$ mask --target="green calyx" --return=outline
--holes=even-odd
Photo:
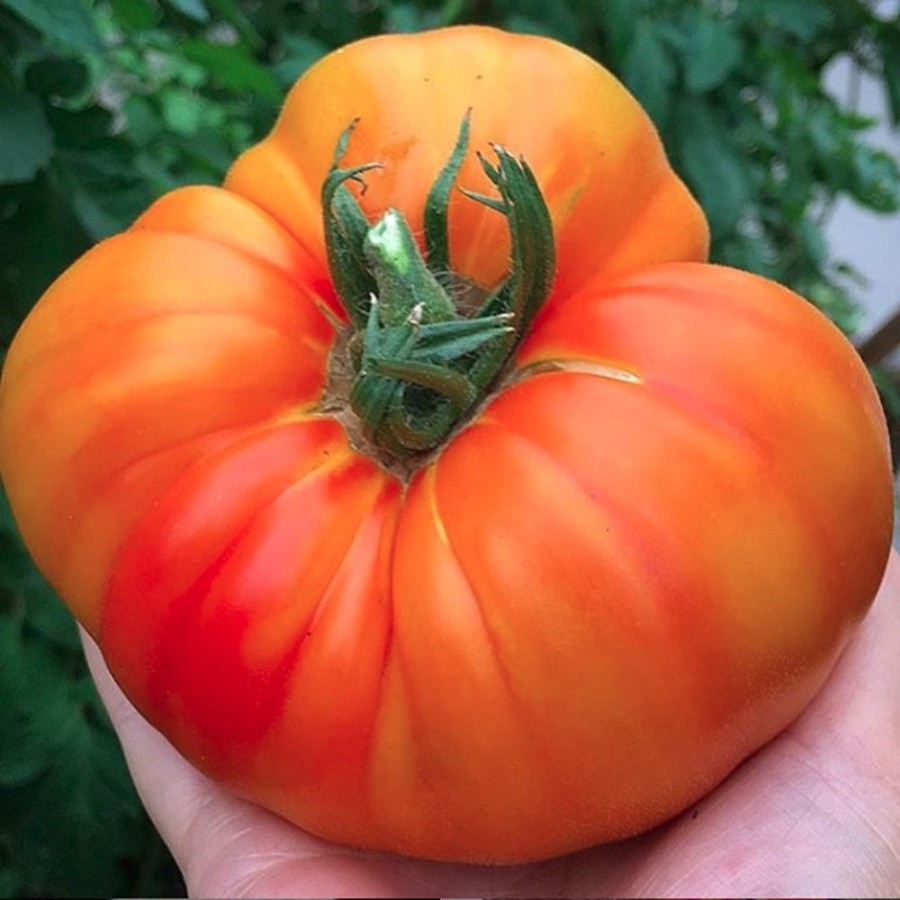
[[[475,312],[460,310],[454,300],[453,285],[462,281],[450,271],[448,212],[450,197],[468,147],[470,115],[466,113],[453,151],[430,191],[424,209],[425,251],[423,255],[403,215],[392,208],[371,224],[346,184],[351,180],[364,185],[362,174],[380,166],[376,162],[348,168],[339,166],[357,122],[346,128],[338,143],[333,165],[322,187],[326,249],[334,283],[356,331],[349,344],[354,371],[349,400],[367,439],[397,459],[432,450],[472,411],[503,369],[549,292],[554,273],[555,257],[551,219],[537,182],[527,164],[495,144],[496,165],[479,156],[482,168],[500,195],[492,198],[463,190],[465,195],[506,217],[511,239],[512,267],[504,282],[484,299]]]

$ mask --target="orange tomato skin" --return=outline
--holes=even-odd
[[[38,564],[101,646],[116,678],[139,709],[196,765],[238,793],[329,839],[438,859],[503,862],[538,859],[648,830],[694,802],[797,716],[815,693],[877,591],[892,537],[892,481],[883,416],[865,368],[838,331],[803,299],[764,279],[704,263],[708,236],[702,213],[670,169],[649,120],[604,69],[556,42],[473,27],[360,41],[320,61],[295,87],[271,136],[236,162],[223,188],[188,188],[163,197],[129,230],[92,250],[50,288],[15,339],[0,384],[0,467],[21,531]],[[381,159],[361,200],[370,216],[395,205],[420,229],[422,202],[471,106],[474,149],[497,141],[530,161],[547,196],[560,254],[555,288],[495,394],[406,484],[353,447],[340,420],[322,407],[329,355],[344,316],[324,262],[318,193],[340,130],[360,117],[346,164]],[[488,286],[504,275],[508,243],[496,214],[460,197],[450,206],[453,267]],[[461,185],[486,193],[485,179],[469,160]]]
[[[366,39],[327,56],[302,77],[289,94],[272,134],[237,160],[226,180],[226,187],[245,196],[285,225],[324,266],[319,190],[331,164],[338,137],[352,120],[359,120],[343,164],[349,166],[380,160],[384,168],[367,173],[362,205],[372,217],[391,207],[401,210],[416,234],[422,231],[424,198],[448,157],[467,109],[473,109],[470,147],[486,153],[493,142],[526,157],[537,178],[554,221],[558,261],[556,289],[564,295],[600,272],[613,273],[649,263],[706,257],[709,237],[705,218],[679,179],[672,174],[653,124],[618,81],[590,58],[557,42],[477,27],[456,27],[404,37]],[[507,275],[509,242],[503,218],[455,192],[451,202],[451,262],[454,270],[490,287]],[[459,175],[458,186],[481,193],[494,193],[473,152],[469,154]]]

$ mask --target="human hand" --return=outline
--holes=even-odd
[[[900,561],[893,559],[875,605],[819,696],[795,724],[735,771],[725,783],[682,816],[646,835],[545,862],[516,866],[485,866],[433,863],[330,844],[223,790],[187,763],[155,729],[145,722],[114,683],[94,643],[85,635],[85,651],[99,690],[121,740],[136,786],[151,816],[181,868],[191,895],[228,897],[323,896],[389,897],[446,896],[620,896],[643,897],[700,896],[847,896],[888,897],[900,894]]]

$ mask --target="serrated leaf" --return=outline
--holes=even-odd
[[[20,603],[9,613],[0,616],[0,677],[4,700],[0,707],[0,828],[5,832],[7,848],[34,894],[46,896],[101,896],[122,891],[123,861],[137,852],[142,814],[113,732],[83,662],[81,651],[54,646],[32,627],[30,603]],[[110,881],[111,873],[118,873],[119,881]]]
[[[0,183],[20,183],[30,181],[50,160],[53,150],[53,138],[40,99],[31,94],[0,90]]]
[[[84,53],[99,53],[102,49],[102,44],[87,5],[81,0],[0,0],[0,6],[9,9],[51,40]]]
[[[28,861],[30,882],[52,896],[104,896],[112,888],[117,896],[124,888],[124,861],[138,853],[142,836],[140,825],[142,813],[114,736],[105,722],[95,722],[93,707],[81,700],[74,690],[54,714],[52,723],[57,741],[57,749],[50,757],[45,771],[24,791],[10,791],[7,800],[20,812],[13,834],[17,858]]]

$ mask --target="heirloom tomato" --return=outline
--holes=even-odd
[[[891,541],[892,487],[884,421],[867,371],[843,336],[807,301],[765,279],[708,263],[704,214],[670,167],[651,121],[614,76],[583,54],[548,39],[465,26],[362,40],[322,58],[294,86],[270,135],[236,161],[222,187],[184,187],[162,197],[125,232],[103,241],[61,275],[35,307],[10,348],[0,390],[0,466],[17,521],[35,561],[101,647],[115,678],[140,711],[193,763],[233,791],[330,840],[438,859],[522,862],[645,831],[688,807],[794,719],[816,692],[877,590]]]

